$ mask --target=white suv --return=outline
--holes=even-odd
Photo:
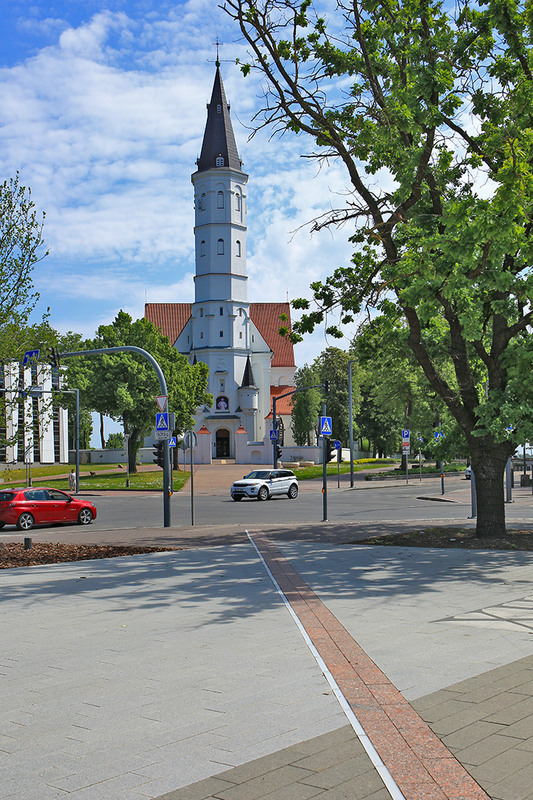
[[[231,487],[230,493],[233,500],[239,501],[244,497],[254,498],[264,501],[275,495],[286,495],[291,499],[295,499],[298,495],[298,482],[294,473],[289,470],[281,469],[264,470],[255,470],[250,473],[241,480],[234,482]]]

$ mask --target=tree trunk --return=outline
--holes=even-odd
[[[100,430],[101,446],[103,450],[105,447],[104,424],[104,416],[101,412],[100,415]]]
[[[514,448],[509,442],[498,443],[472,438],[470,443],[472,467],[475,479],[477,506],[476,535],[481,538],[504,536],[506,530],[505,521],[504,474],[506,463]]]
[[[136,459],[138,451],[141,445],[141,441],[139,438],[139,430],[134,428],[130,435],[129,441],[128,454],[128,465],[130,474],[137,472],[137,468]]]

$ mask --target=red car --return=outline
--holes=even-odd
[[[7,524],[16,525],[19,530],[28,531],[36,524],[67,523],[90,524],[97,515],[96,507],[89,501],[71,496],[62,491],[52,488],[44,488],[26,487],[28,488],[0,490],[0,529]]]

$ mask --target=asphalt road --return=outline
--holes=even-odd
[[[470,483],[458,477],[446,477],[445,494],[441,494],[440,478],[425,479],[421,482],[411,478],[409,484],[399,481],[376,484],[358,482],[353,490],[347,484],[339,489],[335,479],[328,480],[327,507],[327,521],[335,524],[358,523],[407,523],[411,521],[421,524],[435,522],[467,525],[471,514]],[[232,501],[228,492],[211,495],[202,492],[194,498],[194,526],[236,526],[242,530],[248,527],[320,523],[325,518],[321,481],[300,482],[300,494],[294,501],[281,496],[264,502],[254,500]],[[87,493],[82,496],[92,499],[98,510],[98,517],[89,528],[92,532],[150,528],[163,528],[163,499],[160,493]],[[508,523],[533,523],[533,496],[530,489],[517,489],[513,495],[513,503],[506,505],[506,516]],[[186,487],[181,492],[174,494],[171,500],[171,528],[190,528],[192,522],[190,490]],[[76,526],[34,527],[34,533],[52,529],[55,533],[71,531],[77,535],[87,530]],[[0,533],[0,542],[24,535],[11,526],[6,526]]]
[[[469,498],[466,502],[458,501],[457,487],[463,488],[461,495],[467,495],[469,487],[464,480],[449,479],[450,502],[419,499],[440,492],[440,480],[410,481],[409,486],[401,482],[373,488],[372,484],[354,489],[337,489],[336,482],[330,481],[327,496],[327,519],[335,522],[356,521],[380,521],[446,519],[464,521],[470,514]],[[199,525],[266,525],[282,523],[306,523],[322,521],[324,517],[322,487],[320,482],[302,483],[299,497],[292,501],[285,497],[276,497],[264,502],[254,500],[232,501],[228,493],[212,496],[201,494],[194,498],[194,524]],[[94,528],[104,530],[134,527],[149,527],[163,524],[163,501],[161,493],[97,495],[91,498],[98,510],[98,518],[93,524]],[[191,525],[191,498],[188,488],[171,497],[171,527],[187,527]]]

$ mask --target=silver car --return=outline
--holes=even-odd
[[[263,469],[252,471],[241,480],[234,482],[231,487],[230,493],[233,500],[240,501],[243,497],[254,498],[263,501],[275,495],[286,495],[291,499],[295,499],[298,495],[298,480],[292,471],[284,469]]]

